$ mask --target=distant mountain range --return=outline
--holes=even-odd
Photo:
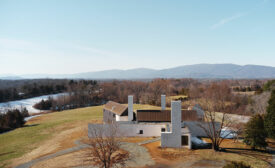
[[[8,76],[0,76],[0,79],[14,79],[12,80],[21,79],[48,78],[57,78],[88,79],[140,79],[163,78],[193,78],[228,79],[247,79],[270,78],[275,78],[275,67],[254,65],[244,65],[244,66],[233,64],[196,64],[194,65],[188,65],[182,66],[166,69],[158,70],[143,68],[124,70],[116,70],[118,69],[101,71],[72,74],[49,75],[47,74],[35,74],[15,76],[10,75]]]

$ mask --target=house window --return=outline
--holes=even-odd
[[[161,128],[161,132],[165,132],[166,131],[165,128]]]
[[[139,130],[139,134],[143,134],[143,130]]]
[[[181,139],[182,145],[183,146],[189,145],[188,144],[188,136],[183,135]]]

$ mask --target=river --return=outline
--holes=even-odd
[[[21,107],[26,107],[29,113],[29,114],[33,114],[42,112],[44,111],[33,108],[33,105],[39,102],[43,99],[43,100],[47,100],[50,96],[51,97],[54,99],[60,96],[64,96],[68,94],[69,93],[61,93],[57,94],[53,94],[40,96],[31,98],[18,100],[14,101],[4,102],[5,103],[0,103],[0,112],[6,111],[8,109],[12,109],[16,108],[21,109]]]

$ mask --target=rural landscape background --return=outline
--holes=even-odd
[[[168,167],[175,168],[275,168],[275,18],[275,2],[271,0],[196,1],[122,0],[113,1],[63,0],[57,1],[11,0],[0,0],[0,168],[59,168],[72,167],[76,168],[109,167],[160,168]],[[183,147],[183,135],[181,135],[182,148],[163,147],[162,134],[169,133],[173,108],[172,102],[179,102],[185,115],[196,120],[180,120],[182,132],[188,130],[191,149]],[[124,132],[121,137],[111,133],[114,128],[119,129],[120,121],[127,114],[125,123],[140,126],[166,124],[165,130],[158,130],[161,136],[142,136],[144,130],[139,130],[135,136],[129,136]],[[169,110],[169,121],[142,122],[138,121],[138,112],[163,112]],[[109,135],[99,128],[93,137],[87,135],[91,133],[90,125],[108,126]],[[133,96],[133,118],[129,119],[131,108],[130,96]],[[105,122],[109,110],[114,121]],[[116,106],[123,108],[123,113],[117,115]],[[201,131],[204,136],[191,136]],[[197,108],[203,114],[199,120]],[[184,124],[193,123],[193,128],[188,127]],[[108,104],[113,104],[112,109],[107,108]]]

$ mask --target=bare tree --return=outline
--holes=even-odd
[[[113,123],[109,123],[111,124],[105,124],[93,125],[89,131],[89,143],[90,147],[87,154],[87,161],[92,162],[92,164],[96,165],[103,168],[117,167],[118,166],[124,167],[126,161],[129,157],[129,153],[120,149],[121,145],[121,143],[118,137],[119,134],[117,125]]]
[[[251,114],[251,112],[255,114],[255,113],[258,114],[264,114],[266,113],[266,109],[268,105],[268,101],[270,97],[271,93],[269,92],[265,92],[261,93],[262,94],[252,96],[252,98],[253,102],[249,105],[247,106],[246,111],[250,112]]]
[[[220,84],[215,84],[210,85],[208,89],[205,92],[201,101],[200,102],[201,107],[205,110],[205,114],[204,118],[205,122],[201,123],[199,123],[199,126],[203,129],[205,133],[211,141],[212,143],[212,149],[216,151],[220,150],[220,146],[224,139],[226,138],[233,133],[229,128],[233,127],[234,122],[233,121],[228,114],[232,112],[232,107],[233,107],[230,103],[231,92],[229,87],[224,83]]]

